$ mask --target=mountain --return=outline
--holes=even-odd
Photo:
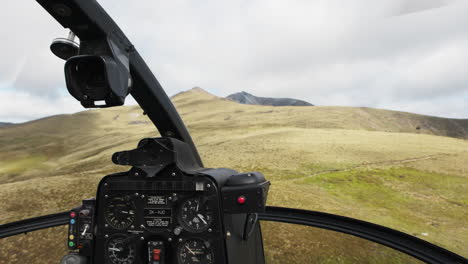
[[[13,123],[0,122],[0,127],[3,127],[13,125]]]
[[[320,106],[308,107],[295,107],[291,106],[281,107],[238,104],[230,99],[217,97],[200,88],[196,88],[177,94],[171,98],[181,113],[185,121],[193,126],[215,126],[238,127],[265,125],[277,127],[291,127],[304,128],[361,130],[391,132],[425,134],[468,139],[468,119],[454,119],[429,116],[404,112],[363,107]],[[194,112],[186,112],[186,109],[194,109]]]
[[[243,104],[257,105],[280,106],[313,106],[313,104],[308,103],[308,102],[296,99],[286,98],[276,98],[262,97],[258,97],[244,91],[232,94],[226,97],[231,100]]]
[[[467,256],[466,240],[468,233],[463,215],[468,215],[468,139],[468,120],[448,119],[380,109],[367,108],[318,106],[310,107],[244,105],[211,94],[199,88],[176,94],[172,100],[187,126],[202,157],[205,167],[226,167],[241,171],[261,171],[272,183],[268,199],[269,205],[320,211],[343,215],[377,223],[411,234]],[[139,106],[125,106],[111,108],[90,110],[68,115],[57,115],[0,129],[0,224],[31,217],[68,210],[75,207],[84,199],[95,196],[97,185],[104,175],[130,169],[126,166],[116,166],[110,161],[114,152],[136,148],[139,140],[146,137],[158,137],[158,132]],[[262,223],[267,263],[284,263],[284,255],[289,263],[369,263],[415,263],[390,250],[336,233],[280,223]],[[45,259],[57,263],[67,251],[66,243],[67,227],[63,226],[3,239],[0,249],[0,264],[43,264]],[[31,241],[42,241],[24,250],[17,250]],[[340,257],[337,261],[326,261],[327,256]]]

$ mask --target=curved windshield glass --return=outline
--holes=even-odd
[[[144,1],[100,0],[102,5],[133,43],[170,97],[188,128],[206,167],[226,167],[242,172],[259,171],[271,182],[267,205],[327,212],[364,220],[402,231],[467,257],[468,173],[468,22],[466,1],[366,1],[248,1],[232,2]],[[9,37],[0,46],[0,224],[68,210],[80,204],[82,200],[96,195],[97,185],[103,176],[130,169],[111,162],[113,152],[134,149],[141,138],[160,136],[153,124],[130,95],[123,107],[87,110],[67,92],[63,71],[64,61],[50,53],[50,42],[57,37],[67,38],[68,32],[34,1],[8,1],[0,11],[0,35]],[[379,261],[395,253],[376,247],[371,253],[344,246],[346,239],[326,240],[331,246],[321,247],[320,237],[334,238],[318,231],[293,231],[316,237],[310,247],[322,263],[343,263],[368,257]],[[21,263],[24,256],[37,253],[58,244],[58,232],[44,230],[39,241],[34,234],[8,239],[0,255],[12,263]],[[267,224],[265,241],[269,260],[276,258],[274,236]],[[37,241],[29,251],[19,250],[16,244]],[[327,262],[328,254],[345,257]],[[296,251],[305,253],[309,247],[300,248]]]
[[[262,229],[265,251],[266,263],[270,264],[279,263],[289,263],[293,264],[310,263],[337,263],[406,263],[422,264],[423,262],[393,249],[362,239],[345,234],[306,226],[274,222],[262,221]]]

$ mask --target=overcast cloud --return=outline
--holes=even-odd
[[[283,0],[193,1],[173,0],[169,1],[141,0],[130,1],[116,0],[99,1],[121,27],[145,59],[169,95],[198,86],[222,97],[242,90],[261,96],[298,98],[319,105],[365,106],[398,110],[445,117],[468,118],[468,1],[462,0],[356,0],[350,1],[334,0]],[[0,121],[20,122],[53,114],[74,112],[83,109],[66,91],[63,73],[63,62],[50,53],[49,46],[53,38],[66,36],[67,32],[33,0],[6,1],[0,11],[1,56],[0,65]]]

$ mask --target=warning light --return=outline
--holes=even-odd
[[[71,219],[70,222],[71,224],[75,224],[76,220],[75,222],[75,219]]]
[[[241,205],[245,203],[246,201],[246,197],[244,196],[239,196],[237,199],[238,204],[242,204]]]
[[[74,235],[70,235],[69,238],[70,240],[74,240],[75,236],[74,238]]]
[[[74,247],[75,243],[71,241],[70,241],[68,245],[70,246],[68,247]]]
[[[75,218],[76,217],[76,213],[75,212],[71,212],[70,215],[71,218]]]

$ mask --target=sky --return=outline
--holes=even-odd
[[[281,0],[237,0],[233,1],[143,0],[128,1],[120,0],[100,0],[101,4],[128,36],[169,95],[198,86],[218,96],[226,96],[234,92],[246,91],[258,96],[277,97],[288,97],[305,100],[316,105],[361,106],[389,109],[450,118],[468,118],[468,11],[468,1],[464,0]],[[16,0],[3,2],[0,14],[0,122],[22,122],[56,114],[78,112],[84,108],[67,93],[63,72],[64,61],[55,57],[48,48],[54,38],[67,36],[68,31],[61,26],[33,0]],[[129,104],[135,104],[134,99],[128,99]]]

